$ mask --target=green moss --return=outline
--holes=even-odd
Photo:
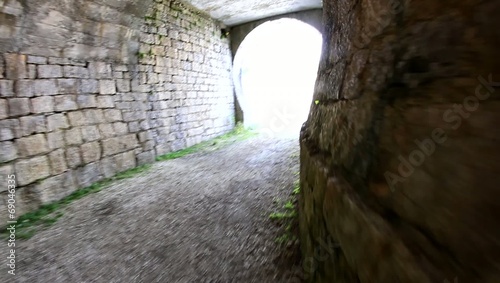
[[[240,124],[235,127],[235,129],[229,133],[214,139],[207,141],[201,143],[191,147],[178,151],[170,153],[160,156],[155,159],[158,161],[163,161],[180,158],[185,156],[191,154],[204,151],[210,151],[217,150],[234,142],[244,140],[251,137],[256,135],[256,132],[245,129],[241,124]]]
[[[138,52],[137,55],[139,59],[141,59],[145,58],[146,54],[142,52]]]
[[[60,200],[50,204],[42,205],[38,210],[24,214],[17,219],[16,230],[16,238],[29,239],[41,228],[52,225],[57,222],[57,220],[63,216],[62,212],[58,211],[74,201],[82,198],[87,195],[101,191],[103,188],[107,187],[113,183],[113,181],[125,179],[133,177],[140,173],[147,171],[152,165],[146,165],[138,167],[120,173],[111,178],[100,181],[82,189],[77,190],[68,196]],[[3,236],[8,237],[6,226],[2,231]]]

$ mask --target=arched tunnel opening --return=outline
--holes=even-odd
[[[321,33],[310,25],[299,20],[287,18],[265,22],[256,28],[246,36],[236,53],[234,60],[233,73],[233,78],[237,100],[243,112],[243,124],[247,127],[255,129],[269,137],[297,136],[301,126],[307,118],[314,89],[319,61],[321,55],[322,37]]]
[[[148,282],[401,283],[443,282],[500,283],[500,213],[498,179],[500,171],[500,96],[500,32],[500,0],[462,1],[289,0],[273,1],[261,0],[78,0],[48,1],[0,0],[0,211],[1,263],[0,282]],[[234,125],[239,121],[262,134]]]

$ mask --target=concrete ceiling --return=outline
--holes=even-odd
[[[322,0],[188,0],[186,1],[197,8],[206,12],[213,18],[221,21],[228,26],[233,26],[273,16],[294,12],[313,9],[322,7]]]

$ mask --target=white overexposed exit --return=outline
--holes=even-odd
[[[243,111],[245,126],[255,128],[271,136],[292,135],[298,135],[302,124],[306,121],[311,104],[322,47],[322,35],[318,30],[306,23],[296,20],[287,18],[264,23],[256,28],[244,39],[235,56],[234,63],[234,80],[237,98]]]

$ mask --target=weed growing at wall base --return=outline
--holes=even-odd
[[[187,155],[199,152],[217,150],[234,142],[244,140],[253,136],[257,135],[257,133],[251,130],[247,129],[240,123],[238,123],[234,130],[224,135],[208,141],[203,142],[193,146],[179,151],[173,152],[157,157],[155,161],[164,161],[183,157]]]
[[[445,131],[441,128],[436,128],[431,133],[431,137],[421,140],[414,140],[417,148],[411,152],[407,158],[400,156],[398,158],[400,162],[396,173],[387,170],[384,174],[386,181],[389,185],[391,191],[395,192],[395,185],[403,182],[414,173],[416,168],[422,165],[428,157],[435,153],[437,146],[445,143],[448,138]],[[463,124],[463,119],[469,119],[472,112],[476,111],[480,106],[480,102],[489,99],[491,95],[495,92],[495,87],[500,87],[500,82],[494,82],[491,73],[487,80],[481,76],[478,77],[479,83],[475,90],[475,95],[468,96],[463,100],[462,104],[455,104],[452,108],[445,111],[443,115],[443,120],[451,125],[451,129],[456,130]]]

